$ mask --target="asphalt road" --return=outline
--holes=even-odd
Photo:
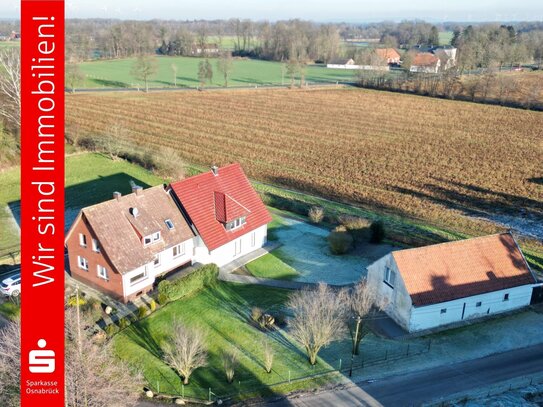
[[[267,407],[288,407],[292,406],[301,407],[319,407],[392,406],[396,407],[407,406],[417,406],[422,403],[457,393],[485,387],[514,378],[538,373],[543,371],[543,344],[531,347],[507,352],[483,358],[460,363],[388,378],[379,380],[371,384],[365,383],[345,389],[263,404]]]

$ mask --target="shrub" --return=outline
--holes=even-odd
[[[119,319],[118,324],[119,328],[122,330],[126,328],[130,325],[130,321],[125,317],[123,317]]]
[[[142,305],[143,306],[138,307],[137,314],[138,318],[140,319],[146,316],[148,312],[148,311],[147,307]]]
[[[157,306],[156,302],[153,298],[150,302],[150,311],[153,312],[156,310]]]
[[[195,293],[206,287],[214,285],[218,279],[219,269],[215,264],[209,264],[200,267],[186,276],[171,282],[164,280],[160,282],[158,287],[160,296],[161,293],[167,296],[168,301],[173,301]]]
[[[321,223],[324,217],[324,210],[322,207],[314,206],[310,208],[308,212],[308,216],[311,222],[316,224]]]
[[[114,324],[110,324],[106,326],[104,330],[105,330],[106,334],[108,337],[112,337],[118,330],[118,327]]]
[[[370,228],[371,230],[371,240],[370,238],[371,243],[380,243],[384,240],[385,236],[385,230],[384,223],[380,220],[379,220],[372,223]]]
[[[258,322],[261,328],[264,329],[266,328],[271,329],[274,327],[275,321],[274,317],[268,314],[264,314],[259,318]]]
[[[353,242],[353,238],[345,226],[338,226],[331,232],[328,238],[330,249],[333,254],[338,255],[344,254],[348,252],[352,246]]]
[[[343,214],[338,217],[338,222],[346,228],[350,232],[353,237],[355,241],[360,242],[369,240],[371,235],[371,222],[367,219],[356,216]]]
[[[169,299],[168,295],[164,293],[159,293],[157,299],[159,304],[162,306],[166,304],[168,304],[167,303]]]
[[[256,322],[258,322],[260,319],[263,313],[261,309],[257,307],[253,307],[251,310],[251,319]]]
[[[275,324],[280,327],[285,327],[287,324],[287,316],[282,312],[278,312],[273,315],[275,320]]]
[[[79,296],[78,302],[77,300],[77,296],[75,295],[73,295],[69,297],[67,301],[67,305],[70,307],[76,307],[77,305],[82,306],[86,304],[86,300],[81,296]]]

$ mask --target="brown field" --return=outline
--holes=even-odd
[[[175,148],[188,162],[206,165],[239,161],[252,178],[354,203],[369,208],[422,220],[432,224],[475,235],[497,231],[496,226],[464,215],[487,217],[491,214],[509,214],[543,222],[543,113],[501,107],[358,89],[336,90],[289,90],[176,92],[141,94],[128,93],[71,95],[67,97],[67,130],[81,135],[102,135],[118,124],[128,129],[119,136],[136,146],[167,146]]]

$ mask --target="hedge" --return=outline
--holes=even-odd
[[[159,297],[165,298],[169,301],[174,301],[197,292],[206,287],[212,286],[218,280],[219,268],[214,264],[209,264],[200,267],[189,274],[174,281],[163,280],[158,285],[158,289]]]

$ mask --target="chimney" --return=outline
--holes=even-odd
[[[219,168],[215,165],[214,164],[211,168],[212,172],[213,172],[214,176],[217,176],[219,171]]]
[[[139,196],[143,194],[143,188],[141,186],[135,185],[132,188],[132,192]]]
[[[118,201],[120,201],[122,194],[120,192],[116,191],[114,192],[113,193],[113,198],[117,200]]]

